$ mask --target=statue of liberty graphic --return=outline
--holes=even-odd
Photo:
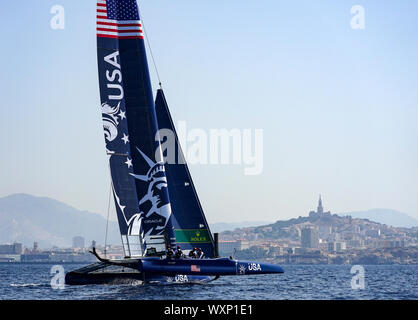
[[[165,170],[163,162],[154,162],[148,157],[138,148],[137,149],[149,166],[149,169],[146,175],[137,175],[130,173],[135,179],[142,181],[148,184],[146,193],[139,202],[140,213],[132,216],[128,222],[128,234],[132,235],[137,234],[143,234],[143,230],[147,230],[145,236],[152,235],[161,234],[164,230],[171,216],[171,206],[169,200],[167,179],[165,175]]]

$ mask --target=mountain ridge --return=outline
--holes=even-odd
[[[80,236],[84,237],[88,246],[93,239],[99,243],[104,243],[106,223],[106,219],[99,214],[77,209],[67,204],[48,197],[39,197],[23,193],[19,193],[0,198],[0,243],[20,242],[27,246],[31,246],[36,240],[40,247],[65,246],[71,246],[73,236]],[[120,243],[117,222],[109,221],[109,233],[108,242],[111,243],[115,242]]]
[[[384,224],[390,225],[394,227],[404,227],[409,228],[418,226],[418,220],[414,218],[403,212],[397,210],[391,209],[377,208],[369,209],[370,210],[348,212],[344,213],[340,213],[337,215],[344,216],[349,215],[353,217],[353,218],[357,218],[366,219]]]

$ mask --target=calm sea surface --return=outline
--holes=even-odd
[[[365,288],[361,290],[352,290],[351,285],[351,280],[353,276],[350,272],[352,266],[317,266],[295,265],[284,266],[285,273],[276,275],[247,276],[237,277],[223,277],[214,282],[203,284],[142,285],[135,283],[128,285],[112,285],[66,286],[63,290],[51,288],[50,282],[52,277],[50,273],[52,265],[28,264],[0,264],[0,299],[125,299],[148,299],[152,300],[181,299],[195,299],[199,300],[212,299],[254,299],[258,300],[305,299],[418,299],[418,266],[404,265],[364,266],[365,272]],[[63,265],[66,272],[80,267],[83,265]]]

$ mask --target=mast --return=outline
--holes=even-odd
[[[97,0],[97,48],[100,92],[106,149],[109,160],[113,192],[117,214],[125,255],[129,257],[143,255],[146,247],[147,236],[164,235],[174,246],[175,238],[172,223],[172,213],[164,164],[162,163],[161,144],[155,138],[158,128],[147,60],[143,33],[136,0]]]

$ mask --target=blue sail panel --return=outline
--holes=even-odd
[[[206,257],[210,258],[214,257],[214,241],[207,222],[202,208],[191,176],[180,145],[173,121],[171,117],[166,99],[163,90],[159,89],[157,95],[155,104],[158,122],[158,126],[161,132],[161,138],[165,138],[162,130],[167,129],[174,137],[176,152],[176,159],[175,163],[170,163],[166,161],[165,165],[168,182],[168,186],[174,218],[173,221],[177,243],[181,244],[183,249],[191,249],[194,247],[201,248],[204,252]]]
[[[160,161],[161,147],[155,136],[158,131],[155,109],[142,30],[142,26],[135,0],[97,0],[97,45],[99,77],[103,122],[107,152],[109,159],[114,195],[122,239],[124,242],[135,242],[136,248],[130,252],[135,251],[135,255],[144,248],[143,240],[148,236],[163,235],[174,244],[175,238],[171,220],[171,207],[164,164]]]
[[[99,78],[101,101],[101,106],[103,125],[106,147],[106,151],[108,156],[112,182],[112,190],[114,195],[121,234],[127,236],[129,223],[138,213],[138,202],[136,186],[134,179],[129,175],[133,173],[133,167],[132,158],[130,154],[131,148],[129,137],[126,106],[126,102],[122,80],[121,61],[120,53],[118,49],[114,49],[98,48],[98,55]],[[139,230],[136,234],[140,234]]]

